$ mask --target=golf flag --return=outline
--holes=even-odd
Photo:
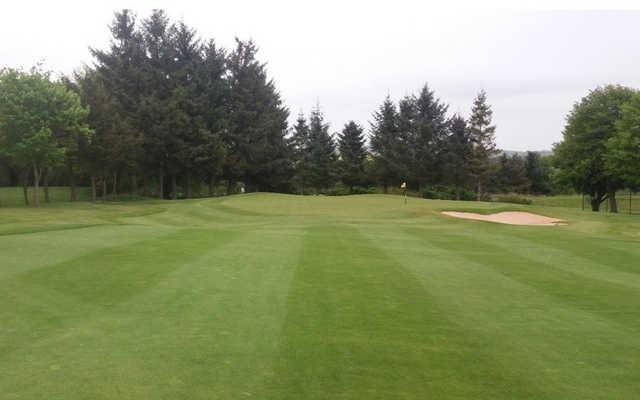
[[[403,189],[406,189],[406,182],[403,182],[401,185],[402,190]]]

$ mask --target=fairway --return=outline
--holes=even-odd
[[[592,214],[569,208],[410,199],[406,205],[400,196],[368,195],[338,197],[248,194],[209,199],[110,203],[54,203],[40,209],[18,207],[0,208],[0,399],[605,399],[635,399],[640,395],[640,215]],[[450,218],[441,211],[495,212],[522,210],[567,221],[566,226],[517,226]]]

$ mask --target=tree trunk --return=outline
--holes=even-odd
[[[593,212],[598,212],[600,207],[601,201],[601,197],[597,194],[593,195],[591,195],[590,201],[591,207]]]
[[[171,198],[172,200],[176,200],[177,198],[177,181],[176,176],[177,175],[173,174],[171,176]]]
[[[186,198],[191,199],[192,197],[192,176],[191,172],[188,172],[186,178]]]
[[[46,168],[42,171],[43,189],[46,203],[50,203],[49,182],[49,170],[50,169]]]
[[[29,181],[29,174],[30,168],[26,168],[22,175],[22,182],[24,199],[25,205],[29,205],[28,187]]]
[[[106,175],[104,175],[102,181],[102,201],[105,202],[106,202],[107,190],[107,184]]]
[[[209,197],[213,197],[214,195],[215,182],[215,178],[213,175],[209,178],[208,187],[208,191]]]
[[[476,194],[477,198],[477,201],[481,201],[482,197],[482,183],[480,179],[478,179],[477,184],[477,190]]]
[[[96,177],[92,175],[91,178],[91,201],[95,203],[96,201]]]
[[[608,192],[609,210],[612,213],[618,213],[618,208],[617,203],[616,194],[615,190]]]
[[[459,201],[460,199],[460,188],[456,188],[456,200]]]
[[[159,177],[159,182],[158,195],[160,199],[164,199],[164,172],[160,172]]]
[[[388,194],[388,186],[389,185],[385,184],[383,186],[383,192],[384,194]]]
[[[73,202],[77,200],[77,190],[75,178],[72,167],[70,165],[69,167],[69,176],[70,196],[70,201]]]
[[[112,191],[113,199],[114,201],[118,201],[117,181],[117,172],[114,172],[113,175],[113,182]]]
[[[33,196],[34,206],[38,208],[40,204],[39,199],[39,188],[40,172],[38,169],[37,165],[34,161],[33,163],[34,185],[34,192]]]
[[[132,174],[130,178],[131,180],[131,192],[134,196],[138,194],[138,187],[137,176],[134,174]]]

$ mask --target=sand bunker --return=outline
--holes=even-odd
[[[562,220],[548,217],[527,212],[501,212],[487,215],[475,213],[447,211],[442,214],[458,218],[477,220],[514,225],[524,225],[547,226],[565,225],[565,222]]]

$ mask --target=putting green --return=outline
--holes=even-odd
[[[328,197],[252,194],[204,200],[129,202],[115,204],[59,203],[40,209],[0,208],[0,399],[244,399],[633,399],[640,391],[640,216],[593,214],[570,209],[484,203],[433,201],[379,195]],[[528,211],[568,221],[569,225],[547,228],[493,224],[447,217],[441,211],[485,212]]]

